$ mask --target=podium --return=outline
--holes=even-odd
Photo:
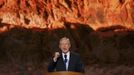
[[[61,71],[57,72],[51,72],[46,75],[85,75],[82,73],[77,72],[65,71]]]

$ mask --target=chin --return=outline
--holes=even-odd
[[[64,51],[64,53],[67,53],[69,51]]]

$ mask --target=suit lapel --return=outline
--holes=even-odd
[[[73,59],[72,54],[70,51],[70,56],[69,61],[68,70],[70,70],[70,68],[72,65],[72,57]]]

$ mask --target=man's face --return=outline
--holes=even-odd
[[[61,49],[63,53],[67,53],[69,50],[71,46],[69,40],[61,40],[59,44],[59,48]]]

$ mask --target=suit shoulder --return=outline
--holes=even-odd
[[[80,55],[79,54],[75,52],[71,52],[72,55],[76,57],[80,57]]]

